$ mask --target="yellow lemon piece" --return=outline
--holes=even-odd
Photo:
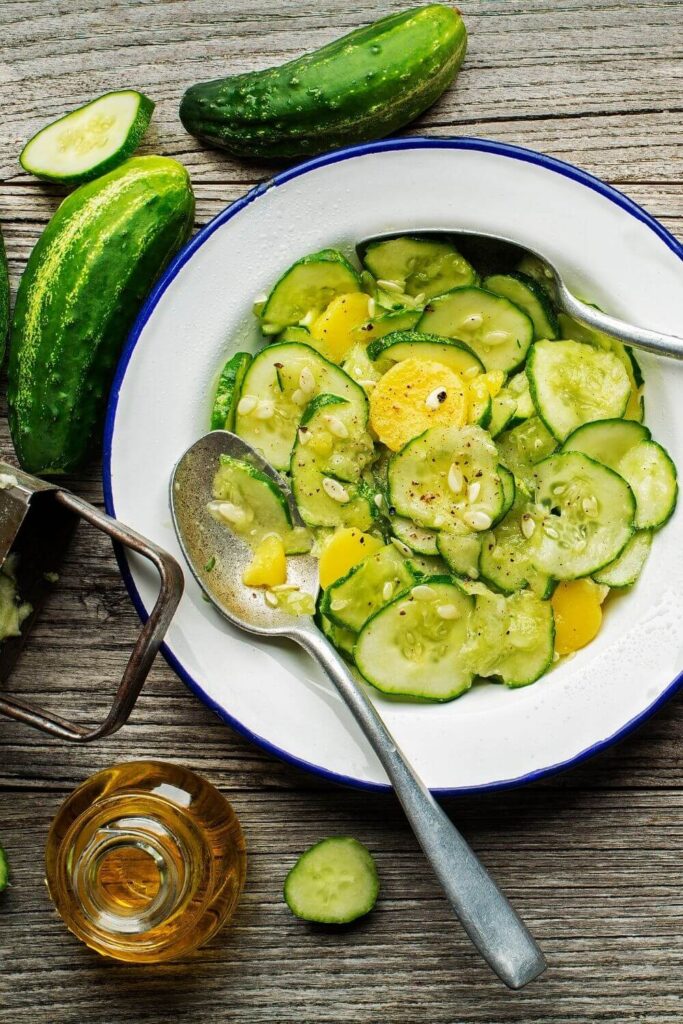
[[[312,338],[316,343],[315,347],[328,359],[337,363],[342,361],[357,340],[357,336],[353,333],[359,326],[367,321],[369,316],[369,296],[360,292],[337,295],[312,324],[310,330]]]
[[[339,529],[332,535],[322,551],[319,561],[319,574],[321,587],[326,588],[344,576],[367,556],[380,549],[384,545],[382,540],[355,528],[344,527]]]
[[[467,419],[468,401],[466,387],[460,376],[443,364],[433,361],[410,358],[396,364],[384,374],[370,394],[370,422],[379,440],[395,452],[428,428],[436,426],[463,426]]]
[[[256,547],[252,561],[245,571],[242,578],[245,585],[255,587],[272,587],[286,582],[287,574],[285,551],[282,538],[276,534],[267,534]]]
[[[601,604],[604,599],[604,591],[590,580],[581,579],[559,583],[551,598],[555,621],[555,648],[558,654],[565,655],[584,647],[593,640],[599,631],[602,620]]]

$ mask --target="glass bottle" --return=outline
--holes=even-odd
[[[49,831],[46,850],[46,879],[51,898],[71,932],[101,954],[129,962],[146,963],[179,958],[209,940],[234,912],[245,881],[246,853],[242,830],[230,803],[208,782],[183,767],[156,761],[137,761],[114,766],[88,779],[64,801]]]

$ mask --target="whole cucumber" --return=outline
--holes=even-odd
[[[4,357],[6,344],[9,328],[9,317],[10,299],[9,278],[6,254],[3,237],[0,231],[0,364],[2,364]]]
[[[26,471],[41,474],[61,474],[81,466],[98,440],[111,377],[124,341],[143,302],[163,268],[188,237],[193,220],[194,198],[186,169],[171,158],[147,156],[130,159],[111,172],[78,188],[63,201],[35,246],[20,283],[11,331],[8,390],[10,428],[17,456]]]
[[[435,102],[455,77],[467,50],[466,28],[457,10],[437,3],[388,16],[282,66],[194,85],[185,94],[180,105],[180,117],[188,133],[239,156],[263,158],[300,158],[344,145],[380,138],[407,124]]]

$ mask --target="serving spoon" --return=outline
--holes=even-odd
[[[171,511],[180,546],[199,585],[220,613],[234,626],[259,636],[286,637],[300,645],[323,667],[371,745],[388,776],[425,855],[469,937],[493,970],[510,988],[519,989],[541,974],[547,966],[542,953],[531,934],[460,833],[442,810],[401,751],[362,685],[354,678],[346,664],[308,615],[294,616],[265,603],[263,594],[242,584],[242,575],[252,556],[247,545],[210,515],[207,507],[212,499],[212,483],[221,453],[248,460],[274,480],[286,496],[294,525],[303,525],[286,481],[245,441],[227,431],[211,431],[188,448],[172,472],[170,492]],[[318,561],[311,555],[299,555],[288,560],[288,581],[315,600],[319,591]]]
[[[383,233],[370,237],[357,244],[356,249],[361,261],[364,252],[370,244],[406,235],[439,238],[451,240],[464,257],[481,269],[483,275],[508,272],[525,256],[532,256],[538,261],[544,276],[544,282],[558,308],[584,325],[603,332],[641,350],[679,360],[683,359],[683,338],[633,325],[603,312],[577,298],[567,287],[557,267],[545,256],[530,247],[505,237],[483,232],[464,230],[412,228],[408,231]]]

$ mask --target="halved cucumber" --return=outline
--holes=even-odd
[[[538,416],[533,416],[521,424],[497,436],[496,442],[502,463],[513,472],[515,478],[528,485],[533,479],[534,466],[555,451],[558,442],[547,429]]]
[[[280,471],[288,469],[298,426],[307,403],[317,394],[335,394],[350,403],[359,422],[364,428],[368,417],[368,405],[364,392],[342,369],[327,360],[311,347],[295,342],[270,344],[255,356],[244,378],[235,420],[235,432],[263,453],[268,462]]]
[[[620,555],[616,560],[593,575],[594,582],[613,588],[624,588],[632,586],[638,579],[647,560],[652,542],[652,530],[638,530],[630,539]]]
[[[232,431],[234,427],[237,405],[240,397],[243,380],[252,361],[251,353],[238,352],[227,361],[221,373],[216,390],[211,417],[211,430],[222,429]]]
[[[100,176],[111,170],[132,155],[140,143],[149,125],[155,105],[147,96],[134,90],[123,90],[107,93],[67,114],[43,128],[24,146],[19,159],[24,169],[42,179],[67,184],[79,184]]]
[[[519,591],[508,598],[479,588],[475,598],[475,609],[471,618],[467,653],[477,674],[486,678],[497,678],[512,688],[528,685],[536,681],[547,669],[552,662],[554,650],[554,619],[551,603],[541,599],[530,591]]]
[[[220,455],[219,467],[214,477],[212,488],[213,500],[209,507],[211,514],[220,522],[227,526],[255,548],[266,535],[274,533],[281,537],[287,554],[295,554],[310,551],[312,539],[308,531],[299,527],[293,527],[289,507],[285,496],[275,482],[266,474],[248,462],[228,455]]]
[[[481,553],[478,565],[482,579],[504,593],[509,594],[528,587],[541,598],[548,598],[551,587],[550,577],[545,573],[540,572],[532,565],[529,543],[527,537],[536,525],[529,509],[529,502],[520,494],[507,516],[494,530],[484,535],[481,542]]]
[[[561,441],[580,425],[593,421],[623,416],[631,393],[631,385],[623,364],[613,353],[571,340],[559,341],[540,341],[535,344],[527,362],[530,391],[536,410],[549,430]]]
[[[364,346],[387,335],[395,332],[412,330],[422,315],[421,310],[413,309],[400,309],[384,313],[371,319],[366,323],[354,329],[353,333]]]
[[[614,470],[626,479],[634,493],[636,500],[636,527],[640,529],[651,529],[660,527],[669,519],[675,507],[677,498],[677,476],[674,464],[664,449],[651,439],[650,431],[643,425],[632,420],[613,419],[588,424],[575,430],[564,443],[561,451],[580,451]]]
[[[348,574],[331,585],[324,594],[321,603],[321,610],[330,620],[342,627],[358,632],[370,617],[413,584],[415,579],[396,547],[391,543],[368,556],[350,570]]]
[[[482,542],[482,535],[469,533],[463,534],[448,530],[441,530],[437,537],[437,546],[439,552],[451,571],[457,575],[476,579],[479,575],[479,564]]]
[[[326,249],[304,257],[293,264],[276,283],[260,311],[262,330],[267,334],[277,334],[288,326],[298,324],[303,320],[305,327],[330,304],[336,296],[361,290],[360,279],[357,272],[341,252],[333,249]]]
[[[409,519],[398,516],[390,517],[391,530],[393,535],[413,551],[419,554],[434,556],[438,554],[437,541],[438,536],[437,532],[416,525]]]
[[[547,292],[534,278],[519,272],[508,274],[495,274],[488,277],[483,281],[483,287],[510,300],[530,317],[534,327],[534,335],[536,339],[555,339],[559,332],[558,322]]]
[[[534,331],[532,321],[526,313],[504,297],[477,287],[466,287],[456,289],[430,300],[418,325],[418,330],[460,340],[469,346],[482,361],[487,371],[497,369],[510,372],[523,363],[533,339]]]
[[[535,472],[535,503],[534,518],[536,525],[529,541],[530,556],[533,564],[539,571],[562,581],[594,574],[619,556],[634,531],[635,499],[632,490],[623,478],[614,471],[578,452],[569,452],[551,456],[537,466]]]
[[[413,330],[392,333],[370,343],[367,351],[371,360],[376,361],[387,368],[397,362],[412,358],[441,363],[468,380],[484,371],[484,365],[477,355],[462,342]]]
[[[349,526],[364,531],[370,527],[375,511],[370,494],[361,481],[361,473],[372,456],[373,446],[371,440],[364,430],[364,421],[352,403],[335,395],[319,395],[306,407],[292,452],[290,468],[293,495],[302,518],[308,526],[332,527]]]
[[[370,618],[361,632],[355,648],[356,664],[367,681],[384,693],[409,696],[426,701],[446,701],[454,699],[471,687],[473,672],[464,650],[474,601],[455,581],[445,577],[431,577],[423,580]]]
[[[498,451],[487,433],[477,426],[468,425],[464,427],[435,427],[426,431],[392,456],[389,464],[388,483],[390,502],[397,512],[430,529],[454,529],[458,532],[480,532],[486,530],[499,516],[504,506],[504,492],[498,468]]]
[[[363,251],[362,262],[381,286],[383,280],[398,284],[402,291],[411,296],[421,295],[427,298],[476,281],[477,275],[473,268],[450,242],[417,237],[405,236],[371,243]]]
[[[517,402],[508,392],[502,391],[492,399],[491,415],[489,423],[487,428],[494,439],[496,437],[508,427],[515,417],[517,406]]]
[[[375,905],[380,887],[375,862],[367,849],[354,838],[340,836],[324,839],[304,852],[285,878],[284,899],[294,915],[304,920],[328,924],[346,924],[368,913]]]

